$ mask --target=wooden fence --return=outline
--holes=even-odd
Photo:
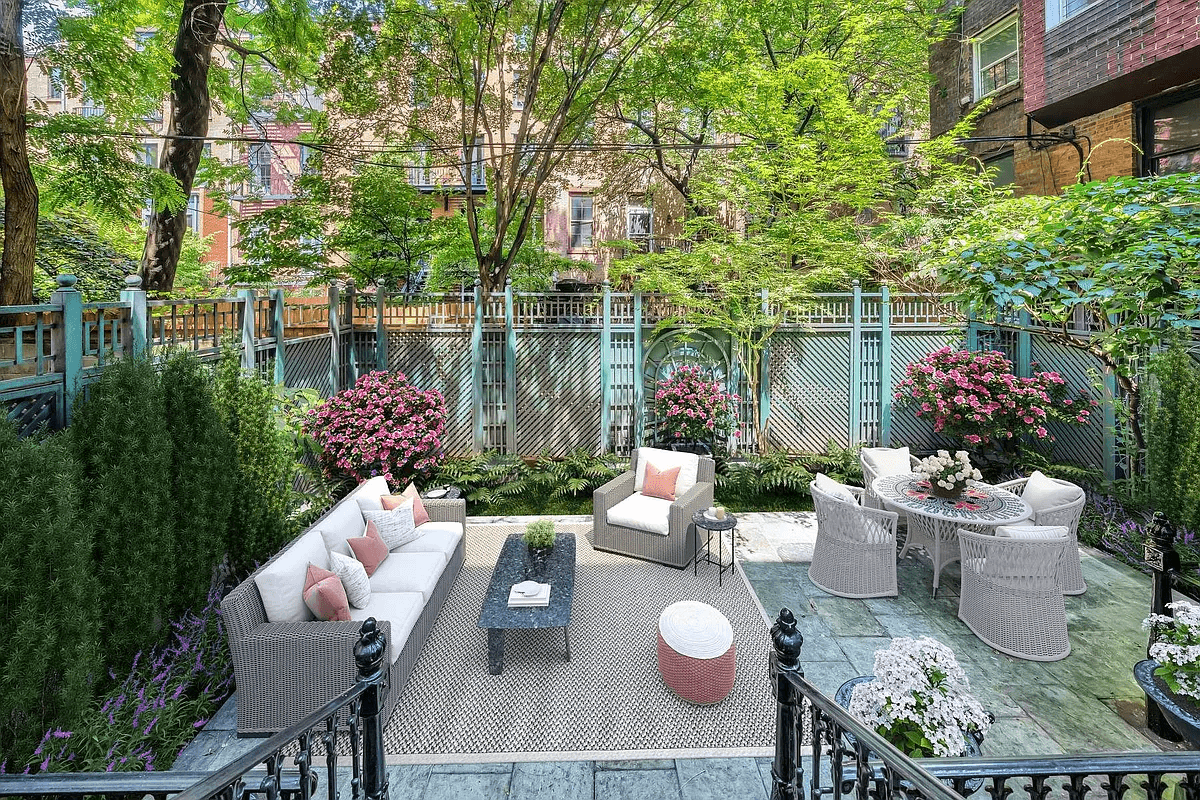
[[[200,300],[148,300],[134,276],[115,303],[82,303],[71,276],[62,276],[50,303],[0,309],[0,399],[23,431],[67,425],[73,400],[117,354],[160,353],[179,346],[211,360],[229,340],[241,350],[243,365],[290,387],[312,387],[325,396],[352,385],[359,375],[376,368],[402,372],[417,386],[441,391],[450,417],[444,444],[451,455],[481,450],[560,455],[576,447],[627,454],[652,435],[654,384],[679,364],[703,363],[741,399],[739,448],[755,447],[754,409],[761,408],[770,446],[794,450],[823,450],[828,443],[906,444],[925,451],[940,444],[927,421],[892,400],[908,363],[950,342],[1005,350],[1021,375],[1037,368],[1061,371],[1073,388],[1090,388],[1102,370],[1088,355],[1049,342],[1028,327],[1000,332],[971,323],[935,298],[862,292],[817,295],[803,309],[793,312],[771,338],[755,395],[731,342],[718,332],[684,331],[666,324],[680,310],[661,296],[605,291],[598,294],[526,294],[511,290],[420,299],[332,286],[324,303],[286,295],[282,289]],[[1116,471],[1110,402],[1088,427],[1057,430],[1059,457]]]

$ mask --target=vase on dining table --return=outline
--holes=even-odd
[[[936,496],[945,499],[960,499],[967,488],[967,483],[965,482],[952,488],[948,489],[933,481],[930,481],[931,493]]]

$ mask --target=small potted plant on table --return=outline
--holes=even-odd
[[[527,525],[524,535],[524,540],[528,548],[533,574],[540,577],[544,572],[546,562],[554,546],[556,535],[553,522],[549,520],[536,520]]]

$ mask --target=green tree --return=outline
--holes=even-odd
[[[163,477],[171,475],[172,445],[165,419],[161,386],[155,366],[147,359],[121,359],[106,367],[77,406],[68,432],[82,468],[82,485],[89,487],[84,500],[85,512],[95,527],[95,568],[100,581],[101,630],[107,654],[119,663],[159,636],[168,620],[179,553],[171,512],[171,483]]]
[[[573,147],[586,141],[598,108],[613,103],[620,78],[637,53],[653,46],[693,0],[611,3],[600,0],[488,0],[466,3],[443,0],[392,0],[383,4],[379,16],[363,13],[343,18],[349,33],[341,38],[325,71],[330,96],[336,96],[339,140],[360,140],[366,131],[408,144],[410,158],[428,157],[441,182],[463,189],[464,211],[478,273],[485,291],[502,289],[521,249],[533,233],[538,198],[564,177],[559,170]],[[486,177],[486,195],[473,190]],[[486,224],[483,209],[491,207],[492,225]]]
[[[1194,532],[1200,530],[1200,369],[1182,341],[1176,341],[1171,348],[1150,359],[1150,373],[1153,377],[1145,406],[1146,466],[1146,493],[1153,508],[1162,511],[1173,523]]]
[[[1200,259],[1200,174],[1179,174],[1141,179],[1119,178],[1070,186],[1059,197],[1002,201],[982,208],[948,238],[933,245],[925,267],[936,272],[944,288],[982,321],[1006,326],[1006,312],[1025,310],[1051,341],[1090,353],[1113,374],[1127,402],[1130,428],[1137,454],[1146,450],[1141,422],[1141,377],[1136,364],[1171,330],[1188,331],[1200,323],[1200,275],[1194,267]]]
[[[0,419],[0,504],[0,544],[5,555],[0,562],[0,636],[6,644],[0,652],[0,752],[5,754],[10,772],[18,770],[16,759],[32,751],[42,731],[54,724],[69,724],[86,710],[102,668],[99,626],[101,588],[97,582],[93,562],[93,519],[83,512],[84,485],[80,465],[65,434],[19,439],[12,423]]]

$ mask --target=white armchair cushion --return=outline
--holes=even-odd
[[[1041,511],[1070,503],[1078,499],[1083,490],[1073,484],[1062,482],[1058,482],[1046,476],[1040,471],[1034,471],[1028,478],[1022,494],[1023,499],[1028,503],[1035,513]]]
[[[410,592],[380,592],[372,595],[371,601],[366,608],[359,609],[351,607],[350,612],[351,620],[361,622],[372,616],[379,620],[387,620],[392,624],[388,641],[390,663],[394,663],[400,654],[425,605],[425,601],[420,593]]]
[[[653,463],[660,471],[678,466],[680,470],[675,486],[676,498],[689,490],[697,483],[699,456],[695,454],[670,451],[646,447],[640,447],[638,453],[634,490],[639,493],[643,490],[646,462]]]
[[[606,517],[608,524],[639,530],[664,536],[669,535],[669,513],[671,502],[663,499],[643,495],[638,491],[608,510]]]
[[[814,483],[819,490],[835,498],[849,503],[853,505],[858,505],[858,501],[855,495],[844,485],[834,480],[823,473],[818,472],[814,476]]]
[[[1064,526],[1011,525],[997,526],[995,535],[1000,538],[1007,538],[1033,540],[1065,539],[1068,535],[1068,528]]]
[[[303,591],[309,562],[325,570],[329,568],[329,558],[320,531],[309,530],[255,576],[254,581],[259,592],[269,623],[301,622],[316,619],[304,602]]]
[[[447,563],[446,556],[440,553],[430,552],[400,553],[391,553],[370,577],[372,596],[378,593],[403,592],[420,592],[427,603]]]
[[[912,472],[909,447],[897,448],[864,448],[861,452],[861,458],[875,473],[877,477],[906,474]]]

